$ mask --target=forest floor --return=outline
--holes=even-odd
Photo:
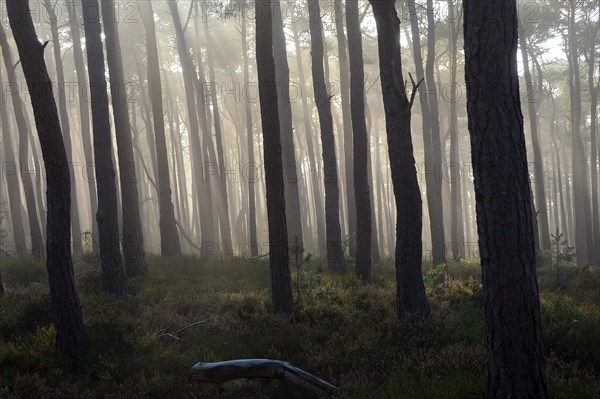
[[[394,308],[395,293],[393,263],[385,262],[375,266],[371,284],[363,285],[352,276],[331,276],[323,272],[325,265],[316,260],[302,267],[298,286],[295,270],[293,276],[297,310],[294,324],[271,316],[268,263],[239,260],[220,262],[200,262],[197,258],[185,257],[171,260],[149,257],[150,276],[130,281],[128,300],[115,299],[103,293],[99,265],[85,262],[76,266],[77,282],[84,312],[89,345],[88,364],[77,373],[69,372],[64,363],[53,355],[55,333],[45,271],[42,264],[31,261],[18,262],[2,261],[2,273],[9,292],[0,301],[0,398],[203,398],[218,399],[241,398],[297,398],[308,397],[277,382],[241,381],[227,383],[221,393],[217,386],[193,385],[186,381],[188,371],[194,363],[246,358],[268,358],[285,360],[338,386],[340,390],[339,398],[441,398],[484,398],[486,387],[486,358],[482,294],[478,263],[449,264],[445,281],[441,285],[442,269],[426,269],[424,276],[432,313],[433,326],[428,338],[419,337],[397,320]],[[558,284],[554,270],[541,268],[540,275],[543,329],[550,397],[591,399],[600,397],[600,270],[566,268],[560,272]],[[180,332],[175,332],[199,320],[209,320]]]

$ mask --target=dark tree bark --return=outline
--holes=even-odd
[[[92,215],[91,221],[93,238],[97,240],[99,236],[97,222],[94,216],[97,212],[98,208],[98,197],[94,173],[94,158],[90,125],[90,111],[88,87],[88,82],[85,69],[84,57],[82,49],[79,20],[76,6],[68,7],[71,35],[73,42],[73,47],[74,61],[77,78],[79,109],[80,133],[86,162],[85,169],[86,172],[85,177],[87,182],[90,200],[90,207]]]
[[[286,41],[279,0],[273,0],[273,39],[278,95],[278,107],[280,115],[282,149],[283,153],[285,194],[286,198],[286,215],[288,234],[288,239],[295,243],[296,236],[300,243],[304,243],[301,218],[298,177],[298,165],[296,161],[292,117],[292,109],[289,97],[290,77],[286,46]]]
[[[289,265],[289,258],[285,206],[281,140],[277,96],[277,92],[274,86],[276,79],[275,64],[273,56],[272,7],[273,3],[269,0],[256,0],[256,15],[261,17],[256,18],[256,53],[263,138],[269,238],[269,248],[271,275],[273,306],[275,314],[280,314],[293,318],[293,303]]]
[[[20,256],[25,256],[25,233],[23,221],[22,206],[21,208],[22,201],[19,178],[16,170],[6,173],[6,182],[9,187],[14,188],[8,190],[9,206],[15,253]],[[15,157],[13,141],[12,135],[10,130],[9,117],[6,101],[0,101],[0,121],[2,129],[2,144],[4,148],[5,162],[13,167],[17,167],[17,162]],[[6,87],[2,77],[2,69],[0,65],[0,87]],[[0,36],[2,33],[2,28],[0,25]]]
[[[159,224],[161,241],[161,253],[165,256],[177,256],[181,254],[181,247],[175,219],[174,209],[172,201],[168,159],[166,141],[160,70],[154,15],[151,2],[144,1],[140,3],[140,14],[145,28],[146,36],[147,67],[148,85],[153,116],[156,147],[156,155],[158,167],[159,202],[160,214]]]
[[[405,90],[400,51],[400,23],[395,6],[395,0],[370,0],[373,10],[377,27],[380,75],[385,113],[389,156],[397,214],[396,223],[395,261],[397,290],[397,310],[400,319],[409,319],[418,323],[429,321],[430,313],[422,277],[422,203],[414,157],[411,133],[411,108],[415,93],[408,99]]]
[[[435,92],[435,83],[433,79],[433,66],[434,56],[431,49],[428,50],[427,71],[427,76],[425,76],[424,65],[421,49],[421,43],[417,12],[414,0],[408,1],[413,47],[413,51],[416,69],[417,80],[428,79],[419,86],[419,97],[421,106],[425,162],[424,167],[427,200],[432,248],[432,264],[437,265],[445,263],[445,244],[443,219],[441,161],[439,129],[436,98],[430,98]],[[433,102],[436,107],[432,110]],[[433,32],[429,32],[430,38]]]
[[[542,250],[546,250],[550,249],[550,234],[546,201],[544,175],[541,151],[542,145],[538,130],[538,118],[536,110],[535,96],[531,96],[535,90],[529,65],[527,35],[521,23],[520,30],[520,48],[524,71],[524,76],[528,94],[527,98],[527,102],[533,149],[534,153],[534,160],[535,206],[537,214],[540,246]]]
[[[308,95],[304,89],[301,94],[301,98],[303,114],[304,129],[311,171],[318,174],[318,164],[313,141],[313,134],[311,114],[308,103]],[[315,209],[315,216],[317,227],[317,241],[319,249],[326,241],[326,234],[324,209],[323,205],[321,184],[318,179],[311,178],[312,186],[313,198]],[[302,54],[298,30],[295,24],[292,24],[292,31],[294,40],[298,73],[299,84],[301,88],[307,87],[306,82],[303,63],[301,54]]]
[[[460,141],[458,131],[457,99],[458,95],[457,68],[458,48],[457,50],[458,34],[458,22],[455,10],[455,0],[448,0],[448,23],[450,26],[449,39],[450,65],[451,81],[449,130],[450,128],[450,166],[454,172],[451,176],[451,228],[452,260],[457,261],[463,258],[465,250],[465,243],[464,220],[462,208],[463,205],[462,190],[461,186],[465,177],[462,173],[462,166],[460,156]]]
[[[354,179],[354,192],[356,211],[356,219],[361,221],[360,226],[356,226],[356,274],[363,280],[367,280],[371,274],[371,248],[372,244],[371,237],[372,231],[370,190],[368,173],[369,169],[369,147],[365,111],[364,67],[363,63],[362,38],[359,17],[358,1],[346,1],[346,12],[348,35],[348,44],[350,64],[351,95],[351,111],[353,138],[354,163],[353,167]],[[351,210],[349,205],[349,216]]]
[[[81,258],[83,254],[81,225],[78,207],[79,203],[77,189],[77,184],[74,172],[73,158],[73,148],[71,136],[71,131],[67,108],[65,80],[63,65],[61,54],[58,27],[58,20],[53,6],[49,0],[44,0],[45,7],[48,13],[52,37],[53,49],[57,78],[57,85],[59,108],[59,113],[61,125],[68,161],[73,167],[69,167],[71,178],[71,199],[72,241],[72,247],[75,258]]]
[[[467,101],[477,212],[477,217],[487,330],[488,366],[488,398],[547,398],[541,331],[540,309],[536,271],[536,253],[531,205],[532,198],[526,154],[517,65],[517,46],[518,34],[516,2],[489,2],[485,0],[464,0],[464,23]]]
[[[122,231],[123,249],[125,269],[128,277],[135,277],[147,273],[147,266],[145,261],[144,242],[140,214],[140,203],[137,190],[137,176],[133,148],[129,114],[127,90],[124,74],[119,33],[116,22],[115,7],[114,0],[102,0],[102,16],[104,28],[110,83],[113,115],[116,134],[121,194],[122,218],[123,216]],[[164,149],[166,153],[166,143]]]
[[[86,338],[84,328],[82,311],[75,285],[70,244],[70,213],[71,209],[70,186],[70,178],[67,155],[65,149],[57,109],[54,100],[51,81],[44,60],[44,46],[38,40],[29,9],[29,1],[9,0],[7,6],[9,20],[17,46],[23,70],[31,97],[34,114],[46,170],[48,211],[47,218],[47,231],[46,264],[57,333],[56,342],[56,349],[58,353],[72,359],[80,359],[84,356],[86,348]]]
[[[250,257],[258,257],[257,229],[256,220],[256,196],[255,192],[256,168],[254,151],[253,122],[251,105],[251,101],[245,101],[246,132],[247,138],[248,168],[248,174],[247,178],[248,188],[248,211],[247,216],[248,232]],[[250,83],[249,72],[248,49],[248,44],[249,36],[247,32],[246,18],[242,18],[241,25],[242,46],[243,68],[243,76],[245,88]],[[243,0],[243,6],[246,7],[246,1]]]
[[[341,238],[338,177],[333,121],[331,110],[331,98],[327,90],[328,86],[325,79],[322,28],[319,0],[308,0],[310,24],[312,71],[315,101],[317,106],[321,130],[322,153],[324,166],[325,201],[327,247],[327,259],[330,272],[343,273],[346,267]]]
[[[357,213],[359,204],[357,204],[358,198],[355,198],[356,193],[353,168],[356,167],[353,158],[356,154],[353,149],[353,142],[355,131],[353,128],[354,119],[352,114],[350,101],[351,91],[350,73],[351,63],[356,60],[352,60],[352,54],[348,54],[349,48],[353,43],[351,43],[349,27],[348,28],[348,42],[344,33],[344,9],[342,0],[334,0],[334,15],[336,30],[340,77],[340,94],[342,113],[342,121],[343,143],[344,155],[343,162],[346,176],[345,185],[346,196],[349,244],[349,254],[354,257],[357,257],[357,246],[360,246],[357,228],[357,219],[363,224],[366,220],[361,219]],[[364,92],[364,80],[361,84]],[[350,64],[349,66],[348,55],[350,58]],[[357,271],[359,266],[357,259]],[[364,208],[360,213],[364,213]],[[355,2],[357,7],[359,3]]]
[[[32,254],[38,258],[43,258],[44,254],[44,242],[40,224],[38,218],[38,214],[31,173],[29,170],[30,161],[29,154],[29,143],[28,130],[26,118],[26,112],[23,107],[23,101],[20,94],[19,88],[11,92],[14,115],[19,136],[18,155],[18,161],[15,166],[17,167],[23,185],[30,231],[31,245]],[[7,74],[8,82],[11,84],[18,82],[16,75],[16,68],[4,29],[0,25],[0,45]],[[19,252],[25,252],[25,242],[21,242]]]
[[[126,295],[126,278],[123,268],[119,239],[119,230],[117,209],[118,203],[117,198],[115,170],[113,163],[113,155],[107,86],[105,77],[104,56],[101,34],[100,15],[100,8],[97,0],[81,0],[86,14],[83,14],[91,100],[92,119],[96,177],[98,196],[98,211],[96,217],[99,229],[99,239],[104,289],[109,292],[121,296]],[[127,175],[126,170],[122,173]]]

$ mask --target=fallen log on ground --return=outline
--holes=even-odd
[[[187,378],[189,382],[222,384],[230,380],[239,379],[277,379],[291,386],[305,390],[320,398],[331,398],[338,390],[335,386],[294,366],[287,362],[267,359],[242,359],[211,363],[198,363],[192,367]]]

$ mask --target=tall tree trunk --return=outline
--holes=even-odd
[[[301,244],[303,240],[299,195],[298,168],[295,155],[294,134],[292,120],[292,110],[289,96],[290,78],[283,22],[279,0],[273,0],[273,39],[278,95],[278,106],[280,117],[284,171],[288,239],[294,242],[296,236]]]
[[[589,54],[587,58],[588,64],[588,86],[590,94],[590,117],[591,121],[590,125],[591,153],[591,198],[592,212],[591,219],[593,234],[593,243],[591,248],[590,259],[591,263],[596,266],[600,265],[600,223],[598,189],[598,183],[599,179],[598,172],[598,141],[597,137],[598,115],[598,98],[600,90],[600,83],[596,78],[595,74],[596,66],[596,54],[597,38],[600,30],[600,26],[597,26],[590,38]]]
[[[113,154],[107,88],[107,83],[105,78],[104,55],[101,36],[100,13],[100,8],[97,0],[83,0],[82,4],[86,12],[83,19],[84,23],[91,101],[97,189],[98,193],[98,212],[96,216],[99,230],[100,253],[103,275],[103,282],[105,290],[111,293],[122,296],[126,295],[126,277],[124,273],[119,241],[118,206],[115,171],[112,158]]]
[[[7,74],[8,82],[13,86],[11,90],[13,109],[19,137],[18,154],[19,160],[16,166],[19,171],[23,185],[26,203],[30,232],[32,254],[38,258],[43,258],[44,254],[44,246],[43,237],[40,224],[38,218],[38,214],[31,173],[29,169],[30,162],[28,130],[25,111],[23,107],[23,103],[17,83],[16,68],[4,29],[0,25],[0,46],[2,53]],[[19,244],[23,246],[22,252],[25,253],[25,242]]]
[[[269,247],[273,306],[275,314],[280,314],[293,318],[293,303],[290,272],[285,207],[285,200],[279,115],[277,99],[278,93],[273,85],[276,80],[276,69],[273,54],[272,2],[268,0],[256,0],[256,15],[261,17],[256,19],[256,53],[259,87],[259,91],[263,136],[269,239]]]
[[[587,162],[581,134],[581,82],[579,64],[579,56],[576,32],[576,0],[569,0],[568,44],[569,52],[568,56],[569,62],[569,81],[571,104],[570,108],[571,114],[572,147],[573,191],[573,199],[575,222],[575,242],[578,265],[583,266],[589,263],[591,259],[590,255],[593,250],[593,234],[590,215],[590,208],[587,172]]]
[[[71,136],[71,132],[67,109],[65,80],[58,29],[58,20],[53,5],[51,5],[50,0],[44,0],[45,7],[48,13],[50,23],[53,45],[53,52],[55,63],[57,78],[57,85],[60,121],[68,160],[71,179],[71,218],[72,224],[71,228],[72,234],[72,247],[75,258],[81,258],[83,254],[82,242],[81,239],[82,235],[80,219],[78,207],[79,203],[77,189],[77,184],[74,172],[73,155],[74,151]]]
[[[520,102],[519,84],[517,66],[517,46],[518,34],[516,2],[489,2],[485,0],[464,0],[464,24],[467,103],[477,206],[477,216],[487,330],[488,366],[488,398],[547,398],[542,342],[539,297],[536,271],[536,253],[531,203],[532,199]]]
[[[448,23],[450,26],[449,40],[451,84],[450,113],[449,123],[450,135],[450,170],[456,172],[450,176],[451,200],[451,227],[452,259],[457,261],[464,257],[465,245],[464,218],[462,208],[463,204],[462,191],[462,181],[465,176],[461,173],[463,169],[460,157],[460,140],[458,132],[458,122],[457,105],[458,95],[457,91],[458,85],[457,79],[458,37],[457,21],[455,9],[455,0],[448,0]]]
[[[89,192],[91,217],[92,235],[96,241],[99,237],[97,221],[94,216],[97,212],[98,208],[98,197],[95,178],[94,177],[94,157],[92,145],[92,138],[90,128],[90,111],[88,99],[89,98],[88,87],[81,41],[79,20],[77,12],[77,6],[68,7],[70,25],[71,37],[73,41],[73,51],[75,68],[77,77],[77,81],[79,106],[79,117],[81,138],[85,157],[85,179],[87,183]],[[95,251],[95,247],[91,250]]]
[[[352,257],[357,257],[357,246],[361,245],[358,235],[357,226],[357,220],[360,220],[362,225],[365,221],[357,214],[358,198],[355,198],[355,187],[353,167],[353,158],[356,154],[353,149],[353,127],[354,119],[351,113],[350,93],[350,69],[352,65],[349,66],[348,55],[351,63],[356,60],[352,60],[352,54],[347,54],[347,50],[354,43],[351,43],[349,27],[347,21],[348,35],[348,42],[344,33],[344,9],[342,0],[334,0],[334,14],[338,51],[340,78],[340,94],[342,113],[342,128],[340,134],[343,138],[344,157],[341,162],[344,166],[346,179],[345,180],[345,187],[347,203],[349,247],[349,252]],[[357,258],[357,273],[363,274],[359,271],[359,263]],[[364,81],[361,84],[364,93]],[[364,106],[363,108],[363,124],[364,126]],[[364,215],[365,209],[360,212]],[[362,236],[364,240],[364,230]],[[360,267],[365,267],[365,263]],[[364,190],[363,186],[360,190]]]
[[[159,223],[162,255],[170,257],[181,255],[181,246],[176,224],[172,197],[165,129],[160,70],[156,33],[152,3],[143,1],[140,5],[140,13],[146,34],[147,69],[148,87],[153,116],[156,147],[156,155],[158,167],[159,202],[160,214],[160,219]]]
[[[317,157],[315,153],[315,146],[313,142],[313,134],[311,113],[308,102],[308,97],[302,89],[301,98],[303,113],[304,129],[310,165],[311,173],[318,174],[319,168]],[[320,180],[311,176],[310,180],[313,185],[313,199],[315,207],[315,214],[317,226],[317,240],[319,249],[326,241],[326,234],[324,209],[322,201],[323,197],[322,193]],[[298,73],[299,85],[302,88],[307,87],[302,58],[302,53],[299,34],[296,25],[292,23],[292,31],[294,40]]]
[[[255,162],[254,147],[253,121],[251,105],[251,101],[245,101],[245,112],[247,143],[248,165],[247,175],[248,191],[248,211],[247,215],[248,235],[249,240],[248,245],[251,257],[257,257],[259,252],[258,250],[256,216],[256,195],[255,191],[256,173],[257,166]],[[249,36],[247,32],[246,18],[242,18],[241,24],[242,46],[243,70],[244,88],[250,83],[249,73],[248,46]],[[243,0],[243,6],[246,7],[246,0]]]
[[[527,37],[522,24],[520,24],[520,46],[527,92],[527,103],[534,156],[535,202],[538,222],[539,240],[540,244],[542,250],[550,250],[550,235],[548,217],[548,212],[546,204],[545,187],[543,165],[541,151],[542,145],[538,130],[538,124],[537,115],[534,98],[529,95],[535,91],[529,66]]]
[[[432,248],[432,265],[445,264],[445,244],[443,224],[443,212],[441,192],[442,185],[441,170],[441,155],[439,133],[439,125],[437,113],[437,106],[433,113],[430,106],[438,100],[434,97],[430,100],[430,93],[435,93],[435,83],[433,79],[433,68],[434,56],[430,47],[428,51],[427,76],[425,76],[424,66],[421,50],[420,35],[417,12],[414,0],[408,1],[416,73],[418,81],[427,78],[419,87],[419,96],[422,113],[422,119],[425,161],[424,168],[428,209]],[[432,36],[431,30],[428,36]],[[428,47],[432,46],[430,42]]]
[[[429,214],[434,223],[430,222],[432,241],[432,255],[433,265],[446,264],[446,258],[445,253],[446,247],[444,225],[443,184],[444,180],[442,176],[442,157],[437,86],[435,79],[436,39],[435,32],[436,26],[433,0],[427,0],[427,27],[428,25],[427,46],[426,77],[428,94],[429,109],[431,121],[432,168],[425,166],[425,173],[428,175],[434,173],[435,178],[432,182],[432,197],[428,197]]]
[[[8,190],[10,217],[13,235],[13,243],[16,254],[24,257],[26,248],[25,239],[25,232],[23,223],[22,202],[20,183],[18,175],[18,167],[15,155],[12,135],[10,130],[9,115],[7,110],[6,101],[0,101],[0,120],[2,131],[2,145],[4,148],[6,167],[6,184],[12,188]],[[2,68],[0,65],[0,87],[6,87],[2,77]]]
[[[320,120],[322,149],[324,168],[326,225],[327,245],[327,259],[330,272],[343,273],[346,267],[342,244],[340,222],[338,176],[332,113],[331,112],[331,100],[325,80],[322,25],[319,0],[308,0],[310,24],[312,71],[315,100]]]
[[[86,349],[86,338],[84,328],[82,311],[75,285],[70,244],[71,211],[70,182],[67,156],[64,145],[57,109],[54,100],[51,81],[43,57],[44,46],[38,40],[29,9],[29,2],[9,0],[7,6],[9,20],[17,46],[22,66],[30,93],[37,93],[31,96],[35,119],[44,159],[47,183],[47,200],[48,204],[46,266],[48,271],[49,283],[57,333],[56,342],[57,352],[72,359],[82,359]]]
[[[124,263],[128,277],[135,277],[147,273],[147,266],[145,261],[144,244],[140,214],[140,203],[136,186],[138,182],[133,149],[131,128],[129,114],[127,92],[124,75],[119,33],[116,22],[115,5],[114,0],[102,0],[102,17],[104,26],[105,40],[109,73],[113,115],[117,142],[120,185],[121,190],[123,222],[122,226]]]
[[[354,191],[356,211],[356,219],[361,221],[360,226],[356,226],[356,272],[360,279],[367,280],[371,274],[372,219],[370,190],[368,173],[369,169],[369,143],[366,123],[365,104],[364,72],[362,42],[362,34],[360,26],[358,2],[350,0],[346,2],[346,21],[348,32],[348,44],[350,64],[351,95],[351,111],[353,138],[354,163],[353,167],[354,179]],[[350,201],[348,201],[349,207],[349,221],[351,218]],[[337,6],[341,7],[341,0]],[[346,184],[350,184],[348,178]]]
[[[402,70],[400,47],[400,23],[395,6],[395,0],[370,0],[373,10],[377,27],[378,41],[379,65],[385,114],[390,165],[397,212],[395,260],[397,291],[397,308],[399,318],[419,322],[429,322],[430,312],[425,292],[422,276],[422,203],[414,157],[411,135],[411,111],[413,96],[410,101],[406,95]]]
[[[227,176],[222,134],[221,119],[217,97],[217,91],[214,87],[210,93],[210,98],[212,106],[215,134],[219,175],[219,184],[217,185],[220,194],[219,209],[219,219],[221,235],[224,247],[223,249],[225,254],[233,254],[233,250],[231,234],[231,226],[229,216],[229,200],[227,186]],[[207,21],[204,21],[204,27],[206,46],[206,55],[209,71],[209,78],[212,85],[217,82],[215,75],[214,64],[214,55],[211,48],[213,42],[211,39]]]
[[[203,189],[203,160],[202,147],[200,141],[199,122],[194,89],[195,75],[195,70],[191,56],[187,47],[184,33],[176,2],[175,0],[169,0],[168,4],[173,19],[177,43],[178,52],[182,69],[186,99],[186,103],[188,114],[188,124],[191,143],[192,177],[195,182],[196,195],[196,199],[193,203],[196,208],[200,206],[207,207],[207,194]],[[202,221],[201,224],[202,248],[214,244],[214,238],[212,230],[212,225],[202,217],[207,213],[212,214],[212,209],[208,209],[201,217]]]

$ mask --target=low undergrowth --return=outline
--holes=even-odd
[[[393,263],[385,262],[375,266],[371,284],[364,285],[351,275],[331,276],[322,272],[326,267],[316,259],[301,268],[297,291],[295,323],[271,316],[268,263],[239,260],[204,262],[190,256],[170,260],[149,257],[150,276],[130,282],[128,300],[116,299],[102,292],[100,273],[96,264],[77,265],[77,282],[84,312],[89,345],[87,364],[77,373],[68,372],[65,364],[53,356],[55,334],[44,266],[32,261],[3,263],[2,271],[8,292],[0,301],[0,398],[298,398],[307,397],[277,382],[238,381],[226,384],[224,388],[188,384],[186,378],[189,368],[197,361],[207,362],[243,358],[269,358],[285,360],[338,386],[341,398],[484,398],[486,388],[486,359],[482,289],[479,279],[479,266],[474,263],[451,264],[446,268],[428,268],[425,272],[426,287],[432,311],[432,328],[427,337],[419,335],[397,320],[394,305],[395,294]],[[600,326],[600,271],[587,269],[566,270],[562,280],[555,284],[552,272],[541,269],[543,328],[551,398],[600,398],[600,347],[597,336]],[[198,320],[203,322],[180,331]]]

